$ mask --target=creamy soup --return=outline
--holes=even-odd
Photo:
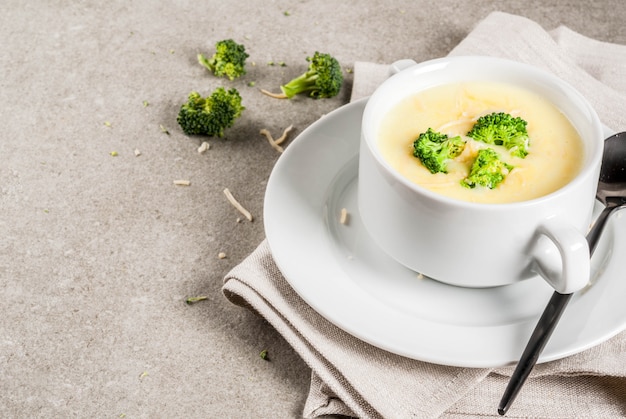
[[[410,97],[397,105],[383,120],[378,140],[380,151],[387,162],[408,179],[428,189],[447,196],[471,202],[490,203],[507,203],[533,199],[556,191],[575,177],[581,168],[583,157],[583,145],[578,133],[565,116],[551,103],[537,94],[508,84],[484,82],[469,82],[465,83],[439,86]],[[477,142],[466,136],[479,117],[494,112],[505,112],[525,120],[530,141],[526,158],[512,157],[504,147]],[[413,156],[413,141],[429,128],[452,137],[459,135],[468,142],[463,153],[448,164],[448,173],[432,173],[422,165],[419,159]],[[467,176],[477,149],[487,147],[496,149],[506,162],[514,166],[503,182],[493,189],[478,187],[471,189],[461,186],[460,181]]]

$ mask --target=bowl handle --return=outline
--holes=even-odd
[[[404,59],[396,61],[390,65],[388,75],[392,76],[400,72],[405,69],[417,64],[414,60],[410,59]]]
[[[590,253],[588,243],[584,235],[571,226],[551,220],[549,224],[542,224],[538,230],[538,236],[532,253],[534,260],[532,270],[541,276],[558,292],[562,294],[569,294],[580,290],[588,284],[590,277]]]

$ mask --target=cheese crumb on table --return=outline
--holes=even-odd
[[[285,129],[282,134],[278,139],[274,139],[268,129],[261,129],[260,134],[265,136],[272,147],[281,153],[285,150],[279,145],[285,141],[289,133],[293,129],[293,125],[291,125]]]
[[[253,218],[250,212],[241,205],[234,197],[228,188],[226,188],[223,192],[227,198],[230,203],[242,214],[250,221],[253,221]]]
[[[208,150],[210,149],[210,145],[207,141],[203,142],[202,143],[198,148],[198,153],[203,154]]]

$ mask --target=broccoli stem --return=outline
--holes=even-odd
[[[319,77],[319,73],[311,74],[307,72],[292,80],[288,83],[280,87],[282,91],[289,99],[296,95],[300,93],[309,91],[313,90],[316,86],[315,82]]]

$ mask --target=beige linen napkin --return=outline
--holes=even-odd
[[[268,320],[299,354],[312,369],[311,386],[302,416],[309,417],[337,414],[367,418],[409,418],[497,416],[496,409],[513,367],[493,369],[458,368],[425,363],[398,356],[369,345],[340,330],[313,310],[293,291],[274,263],[268,246],[265,240],[251,255],[226,276],[223,288],[224,295],[232,302],[252,309]],[[564,27],[549,32],[525,18],[497,12],[488,16],[452,51],[451,55],[491,55],[525,62],[551,71],[577,87],[595,107],[604,123],[613,130],[626,130],[626,46],[603,43],[587,38]],[[608,341],[584,352],[561,360],[538,365],[509,412],[507,417],[626,417],[626,331]],[[356,63],[352,100],[369,95],[386,78],[388,66],[368,63]]]

